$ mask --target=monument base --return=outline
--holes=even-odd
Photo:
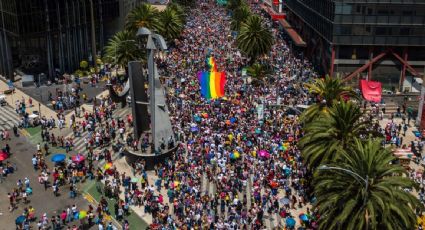
[[[176,151],[179,144],[176,144],[175,147],[166,150],[160,154],[154,154],[149,151],[134,151],[130,149],[126,149],[124,153],[126,158],[126,160],[129,165],[142,159],[146,162],[145,167],[148,170],[153,170],[155,165],[166,162],[165,161],[165,159],[169,158],[170,159]]]

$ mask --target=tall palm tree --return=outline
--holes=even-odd
[[[272,73],[271,69],[264,65],[259,63],[254,63],[254,64],[247,68],[247,74],[253,78],[253,82],[256,84],[264,83],[265,81],[265,77],[270,74]]]
[[[145,3],[143,3],[132,10],[127,16],[126,29],[135,32],[139,29],[137,28],[145,27],[151,30],[156,32],[159,31],[160,27],[160,23],[158,22],[159,12],[156,8],[149,4]]]
[[[412,189],[417,185],[408,177],[404,168],[399,165],[389,163],[395,159],[389,150],[382,148],[379,140],[370,139],[363,141],[356,139],[351,149],[339,149],[342,162],[317,169],[314,175],[314,192],[317,197],[316,207],[320,216],[319,223],[319,229],[375,230],[400,229],[415,229],[416,219],[414,209],[423,207],[416,197],[403,189]]]
[[[256,15],[250,15],[241,25],[240,31],[237,38],[237,43],[238,47],[243,53],[251,58],[251,63],[254,63],[257,58],[262,55],[269,53],[273,44],[274,40],[272,33],[263,23],[261,18]]]
[[[317,96],[318,103],[309,107],[301,116],[301,120],[306,123],[311,122],[315,117],[319,116],[321,111],[327,111],[333,104],[335,100],[338,101],[351,97],[356,98],[357,96],[352,88],[344,85],[342,81],[338,78],[332,78],[328,76],[324,78],[319,78],[315,79],[313,83],[306,83],[305,85],[308,89],[310,93]]]
[[[175,11],[175,12],[179,17],[181,21],[182,21],[184,25],[186,21],[187,13],[185,12],[185,8],[181,7],[183,6],[177,3],[173,2],[169,4],[168,3],[167,8],[169,8]]]
[[[246,4],[245,0],[228,0],[227,2],[227,6],[226,6],[228,10],[233,11],[243,5],[247,5]]]
[[[118,32],[110,39],[105,47],[105,58],[110,62],[125,68],[127,74],[127,66],[129,61],[139,60],[143,58],[144,56],[142,49],[139,48],[137,43],[135,34],[127,30],[122,31]]]
[[[246,21],[247,18],[252,14],[250,9],[249,6],[245,5],[243,5],[234,10],[232,17],[231,25],[231,29],[234,31],[239,31],[241,26],[242,22]]]
[[[302,154],[309,168],[315,168],[320,164],[332,162],[339,158],[338,151],[340,148],[345,149],[350,147],[354,138],[358,137],[361,135],[367,135],[372,131],[369,131],[370,126],[370,122],[363,119],[361,119],[363,115],[358,105],[352,102],[339,101],[341,102],[334,102],[330,109],[320,117],[305,125],[305,135],[299,140],[299,147],[301,148]]]
[[[182,20],[182,16],[178,14],[182,13],[180,12],[179,12],[172,8],[168,7],[165,10],[160,13],[159,18],[159,32],[168,42],[172,42],[171,41],[179,36],[184,27],[184,23]]]

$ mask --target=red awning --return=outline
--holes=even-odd
[[[273,8],[265,4],[260,4],[260,7],[266,12],[270,15],[273,20],[283,19],[287,16],[286,15],[285,13],[279,13],[275,12]]]
[[[360,85],[362,92],[362,94],[365,100],[374,102],[379,103],[381,102],[382,90],[382,85],[380,82],[374,81],[361,80],[361,85]]]
[[[306,43],[303,40],[301,36],[297,33],[295,29],[293,29],[291,25],[288,23],[286,19],[279,19],[278,21],[283,27],[286,32],[291,38],[294,42],[296,46],[306,47]]]

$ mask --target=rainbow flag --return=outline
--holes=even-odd
[[[207,64],[209,68],[210,71],[213,72],[217,72],[216,65],[214,57],[210,56],[207,60]]]
[[[224,88],[226,81],[226,76],[225,72],[207,72],[201,71],[199,72],[198,73],[198,80],[200,81],[201,93],[202,96],[207,99],[214,99],[225,96]]]

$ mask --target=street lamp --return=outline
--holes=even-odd
[[[142,27],[138,29],[137,36],[147,37],[146,49],[148,50],[148,73],[149,81],[150,103],[150,114],[152,138],[152,142],[154,147],[155,152],[155,111],[156,107],[155,102],[155,71],[154,54],[156,49],[162,50],[166,50],[167,46],[164,39],[161,35],[153,33],[147,28]]]

